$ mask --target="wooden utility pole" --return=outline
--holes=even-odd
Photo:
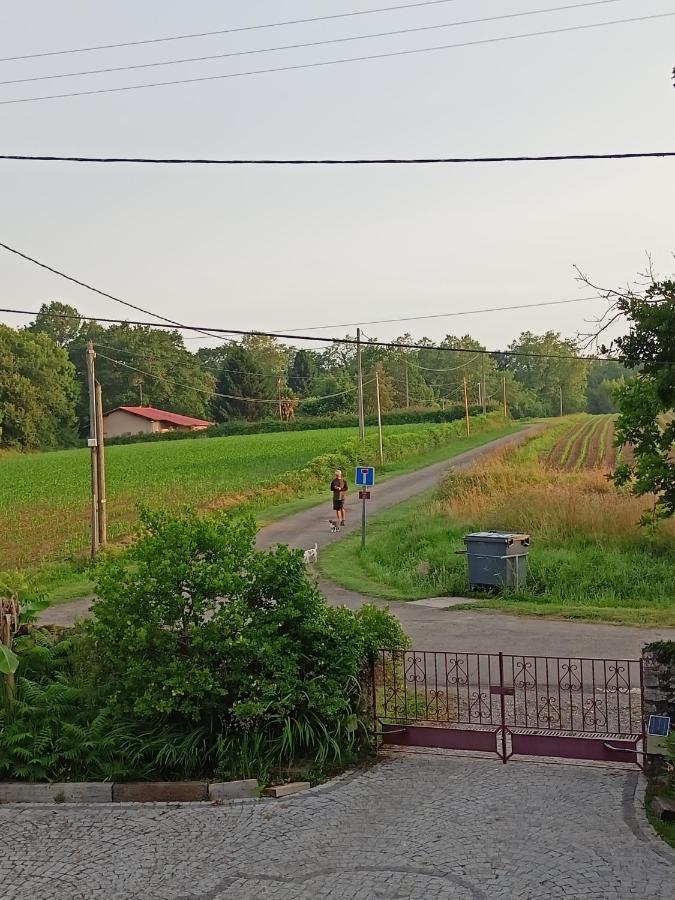
[[[96,454],[97,461],[98,513],[98,532],[99,546],[104,549],[107,544],[107,520],[106,497],[105,462],[104,430],[103,417],[102,391],[100,382],[96,381],[95,386],[96,412],[97,441]]]
[[[405,380],[406,402],[406,408],[409,408],[410,404],[409,395],[409,380],[408,361],[406,357],[405,364]]]
[[[281,391],[282,381],[280,377],[277,380],[277,391],[278,411],[279,417],[283,422],[282,405],[282,396]]]
[[[99,544],[98,477],[97,444],[97,418],[94,363],[95,353],[91,339],[87,344],[86,355],[87,375],[89,402],[90,436],[88,442],[90,449],[91,483],[91,554],[92,560],[96,557]]]
[[[503,376],[502,380],[503,394],[503,409],[504,417],[507,418],[508,416],[507,399],[506,376]]]
[[[478,406],[482,408],[483,403],[482,398],[482,388],[481,381],[479,381],[478,384]]]
[[[362,361],[361,359],[361,333],[360,328],[357,328],[357,379],[358,401],[358,418],[359,438],[363,441],[365,438],[364,404],[363,391]]]
[[[382,466],[384,461],[383,454],[382,424],[381,417],[381,410],[379,384],[379,374],[377,369],[375,373],[376,387],[377,409],[378,435],[379,435],[379,453],[380,463]]]
[[[560,415],[562,418],[563,414],[563,388],[561,384],[560,386]]]
[[[465,417],[466,429],[466,433],[467,437],[470,436],[470,422],[468,402],[468,397],[467,380],[465,376],[463,380],[464,396]]]
[[[487,412],[486,401],[486,386],[485,363],[485,353],[482,353],[481,356],[481,382],[482,388],[481,387],[482,410],[484,416]]]

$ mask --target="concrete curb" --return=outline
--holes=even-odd
[[[226,802],[259,799],[259,787],[256,779],[228,782],[153,782],[109,783],[85,782],[37,784],[21,783],[0,783],[0,805],[16,803],[21,804],[40,804],[163,803]]]
[[[337,788],[342,783],[358,775],[360,770],[350,770],[314,787],[296,784],[272,787],[266,797],[261,797],[257,780],[249,779],[227,782],[192,782],[62,783],[36,784],[0,782],[0,806],[12,804],[31,805],[89,805],[102,803],[131,805],[154,804],[171,804],[202,805],[209,802],[214,803],[242,804],[254,802],[268,802],[274,798],[290,800]]]

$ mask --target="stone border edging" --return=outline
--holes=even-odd
[[[229,782],[132,782],[126,783],[92,782],[27,783],[21,782],[0,782],[0,806],[13,804],[30,805],[80,805],[159,803],[246,803],[274,799],[261,796],[256,778]],[[362,770],[356,769],[344,772],[327,781],[310,788],[300,788],[279,798],[285,801],[334,789],[360,774]]]
[[[98,782],[20,783],[0,782],[0,805],[16,803],[25,804],[76,804],[178,802],[220,802],[259,799],[259,788],[256,778],[230,782],[138,782],[120,783]]]

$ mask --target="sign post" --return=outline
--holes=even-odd
[[[366,489],[374,486],[374,467],[358,466],[355,472],[355,485],[360,488],[359,493],[359,498],[362,502],[361,527],[361,549],[365,548],[366,528],[366,503],[371,497],[371,491]]]

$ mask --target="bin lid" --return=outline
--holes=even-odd
[[[493,531],[486,531],[466,534],[464,538],[465,543],[473,541],[504,543],[512,543],[518,541],[524,542],[530,540],[530,535],[522,533],[501,532]]]

